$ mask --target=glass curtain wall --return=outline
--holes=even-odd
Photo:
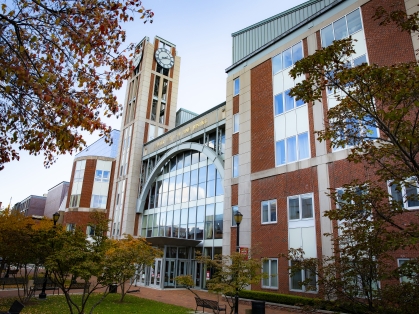
[[[182,248],[184,246],[164,246],[166,253],[162,264],[165,269],[161,272],[167,274],[164,279],[164,287],[176,287],[172,278],[182,274],[191,274],[199,287],[203,288],[208,274],[194,260],[196,250],[212,255],[221,251],[223,231],[223,183],[219,172],[211,161],[207,158],[205,154],[194,151],[185,151],[173,157],[164,165],[160,174],[151,187],[147,198],[141,226],[141,237],[162,237],[201,241],[197,246],[193,245]]]

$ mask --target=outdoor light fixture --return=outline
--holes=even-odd
[[[236,252],[240,252],[239,240],[239,236],[240,224],[242,220],[243,216],[238,210],[234,215],[234,219],[237,225],[237,229],[236,244]],[[238,314],[238,301],[239,301],[237,288],[236,287],[235,302],[235,314]]]
[[[46,299],[46,286],[48,278],[48,269],[45,269],[45,276],[41,293],[39,295],[39,299]],[[53,215],[53,228],[57,227],[56,226],[57,221],[59,220],[60,216],[59,212],[55,212]]]
[[[57,224],[59,217],[60,219],[60,215],[59,212],[55,212],[53,215],[53,220],[54,226],[56,226],[56,222]]]

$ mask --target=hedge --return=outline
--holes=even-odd
[[[288,305],[307,306],[317,306],[321,305],[321,308],[325,308],[325,301],[320,299],[303,297],[299,296],[280,294],[268,292],[261,291],[247,290],[242,290],[239,294],[240,298],[259,300],[268,302],[284,304]]]

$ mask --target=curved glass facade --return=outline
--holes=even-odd
[[[222,252],[223,223],[223,202],[224,198],[223,183],[219,170],[215,166],[204,154],[196,151],[184,151],[174,156],[165,163],[147,194],[141,225],[141,235],[153,244],[164,250],[164,257],[156,260],[155,265],[146,268],[140,276],[139,284],[154,287],[176,287],[175,277],[188,274],[192,276],[196,287],[203,288],[211,271],[195,260],[195,252],[198,251],[208,256],[213,256]]]

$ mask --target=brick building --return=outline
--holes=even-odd
[[[194,261],[195,250],[211,256],[218,253],[229,254],[235,249],[236,231],[232,217],[237,210],[244,214],[240,230],[240,247],[258,247],[260,256],[268,258],[262,268],[270,277],[252,288],[287,293],[307,293],[298,283],[309,273],[303,271],[290,279],[287,260],[278,258],[278,254],[287,252],[291,248],[303,248],[307,257],[331,256],[332,252],[331,241],[323,234],[333,232],[332,223],[322,214],[333,206],[327,194],[329,188],[338,188],[352,179],[365,178],[366,174],[361,166],[347,163],[348,148],[332,149],[324,142],[317,142],[314,131],[323,129],[326,111],[337,103],[333,93],[324,93],[322,102],[307,104],[288,96],[288,90],[303,78],[292,80],[288,74],[295,62],[338,39],[350,36],[357,40],[354,44],[355,52],[350,61],[352,67],[364,62],[382,65],[416,60],[414,51],[419,47],[417,39],[388,25],[384,30],[372,17],[375,7],[383,5],[389,8],[390,2],[379,0],[311,0],[233,34],[233,64],[227,68],[226,102],[180,125],[175,125],[176,101],[180,62],[173,44],[159,37],[152,43],[146,38],[139,43],[142,53],[134,58],[135,70],[128,83],[125,108],[111,204],[111,237],[118,238],[124,233],[146,237],[148,241],[164,250],[164,257],[160,259],[141,276],[140,284],[158,288],[175,287],[174,276],[192,274],[196,288],[204,288],[206,280],[211,274]],[[396,0],[411,14],[417,9],[418,0]],[[165,65],[159,57],[161,49],[165,50],[165,59],[174,61]]]
[[[317,141],[314,131],[323,129],[326,111],[336,104],[335,94],[324,92],[322,103],[305,104],[289,96],[287,91],[303,78],[292,80],[288,73],[295,62],[338,39],[350,36],[358,41],[354,42],[355,53],[350,61],[353,67],[364,62],[386,65],[402,62],[415,61],[415,50],[418,46],[417,39],[390,26],[384,28],[372,18],[376,7],[382,5],[390,9],[390,1],[325,1],[312,0],[233,34],[233,63],[227,70],[225,188],[225,224],[229,224],[228,209],[238,209],[243,215],[240,238],[243,246],[258,246],[261,257],[268,257],[262,268],[272,276],[254,288],[285,293],[301,293],[306,291],[297,283],[311,274],[303,271],[290,278],[288,274],[288,261],[278,258],[278,253],[286,253],[289,248],[303,248],[307,257],[331,256],[332,252],[331,241],[323,234],[333,232],[331,222],[322,214],[333,207],[331,200],[326,194],[329,188],[338,188],[356,178],[362,179],[369,175],[358,165],[349,164],[346,159],[349,150],[344,148],[333,149],[324,142]],[[230,234],[224,233],[223,252],[229,253],[235,242],[235,231]],[[398,5],[405,6],[409,13],[417,9],[417,1],[400,1]],[[378,130],[374,129],[372,134],[377,134]]]
[[[88,235],[94,232],[91,228],[87,226],[89,219],[89,214],[95,211],[101,212],[108,217],[110,206],[110,196],[112,192],[112,185],[115,167],[115,162],[119,140],[119,130],[114,130],[111,132],[112,144],[106,143],[104,138],[100,139],[86,148],[75,156],[68,191],[63,222],[68,231],[80,226]]]

